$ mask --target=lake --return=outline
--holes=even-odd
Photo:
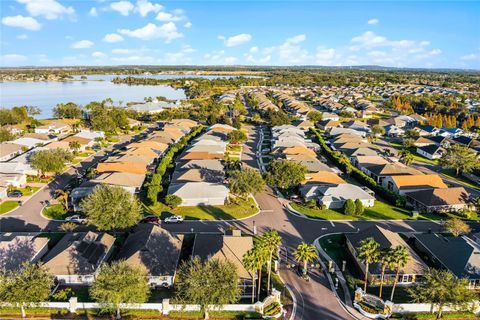
[[[110,81],[117,75],[89,75],[87,81],[80,80],[60,82],[8,82],[0,83],[0,107],[7,108],[24,105],[40,107],[41,113],[37,118],[41,119],[52,117],[52,109],[56,104],[61,103],[73,102],[81,105],[85,105],[92,101],[101,101],[107,98],[111,98],[115,102],[123,101],[123,106],[128,102],[139,101],[143,101],[145,97],[150,97],[163,96],[171,100],[185,99],[186,97],[183,90],[162,85],[154,86],[129,86],[125,84],[115,84]],[[232,77],[227,76],[175,75],[134,75],[137,77],[145,77],[161,79],[166,79],[190,77],[199,77],[211,79],[222,77]],[[80,79],[80,76],[75,76],[74,79]],[[121,77],[125,77],[129,75],[119,75]]]

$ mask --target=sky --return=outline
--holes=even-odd
[[[127,0],[118,1],[95,0],[1,0],[0,67],[21,66],[127,65],[256,65],[279,66],[305,65],[338,66],[376,65],[394,67],[480,69],[480,1],[286,1],[185,1]]]

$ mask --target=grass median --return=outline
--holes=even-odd
[[[18,201],[7,201],[0,203],[0,215],[3,214],[7,213],[15,209],[19,206]]]

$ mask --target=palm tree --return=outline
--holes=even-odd
[[[61,197],[64,202],[65,211],[66,210],[68,210],[68,198],[69,194],[68,192],[61,189],[58,189],[54,191],[59,195],[58,199],[59,198]]]
[[[394,292],[397,284],[400,270],[400,268],[402,268],[406,265],[410,258],[409,252],[408,251],[406,247],[400,246],[398,246],[393,249],[392,260],[392,262],[395,266],[396,272],[394,282],[392,289],[390,300],[393,301]]]
[[[257,292],[258,296],[257,299],[260,300],[261,286],[261,279],[263,266],[264,266],[268,259],[268,252],[261,241],[259,241],[252,250],[253,251],[253,255],[256,266],[256,270],[258,270],[258,287]]]
[[[409,166],[414,160],[414,158],[411,152],[407,149],[403,149],[399,151],[400,159],[403,161],[405,165]]]
[[[73,149],[75,153],[79,151],[77,150],[80,150],[81,146],[79,142],[80,141],[70,141],[69,144],[69,148]]]
[[[389,248],[385,249],[380,250],[380,256],[379,261],[381,265],[381,277],[379,291],[379,296],[381,299],[382,295],[382,291],[384,282],[384,278],[385,272],[387,268],[392,269],[393,269],[394,266],[393,261],[393,250]]]
[[[247,271],[251,272],[252,276],[252,303],[254,303],[255,295],[255,273],[259,270],[256,268],[258,268],[257,264],[254,250],[252,249],[247,252],[243,257],[242,261],[243,265]]]
[[[378,252],[379,244],[372,238],[370,237],[365,239],[360,242],[360,246],[357,248],[358,252],[358,257],[364,260],[365,266],[364,289],[364,293],[367,290],[368,276],[369,265],[377,261],[378,260],[379,250]]]
[[[268,275],[267,290],[268,294],[270,291],[271,271],[272,265],[271,267],[273,255],[274,251],[278,251],[279,247],[281,244],[282,240],[277,231],[273,230],[269,230],[262,236],[262,241],[265,247],[269,254],[268,267]]]
[[[302,242],[297,248],[294,253],[294,257],[298,262],[302,262],[304,266],[304,273],[307,273],[308,262],[310,262],[318,258],[318,254],[317,254],[315,246],[312,244],[308,244],[304,242]]]

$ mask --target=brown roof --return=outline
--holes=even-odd
[[[327,171],[319,171],[321,172],[311,173],[307,173],[305,176],[305,180],[301,183],[304,184],[313,184],[317,183],[326,184],[345,184],[346,182],[340,177],[335,173]]]
[[[97,164],[97,171],[101,173],[102,172],[123,172],[141,174],[146,174],[147,170],[146,165],[142,164],[143,163],[123,162],[106,162],[102,163]]]
[[[454,188],[441,188],[425,190],[417,191],[408,193],[408,197],[409,197],[427,206],[440,206],[461,204],[465,204],[470,196],[463,187],[456,187]]]
[[[223,159],[224,157],[224,155],[220,153],[197,152],[188,152],[190,153],[186,153],[181,159],[182,160],[194,160],[213,159]]]
[[[69,143],[69,142],[62,140],[60,141],[54,141],[44,146],[44,148],[51,149],[61,149],[70,150]]]
[[[127,151],[123,152],[127,155],[133,154],[134,155],[142,155],[154,159],[159,157],[159,154],[158,154],[150,148],[146,147],[140,147],[136,148],[129,148]]]
[[[149,148],[160,151],[165,151],[168,147],[169,146],[165,143],[160,142],[151,140],[145,140],[138,142],[129,144],[129,145],[126,147],[131,148],[148,147]]]
[[[183,126],[187,127],[192,128],[198,125],[199,124],[195,121],[188,119],[173,119],[168,122],[175,125]]]
[[[406,187],[423,186],[430,186],[434,188],[446,188],[448,187],[443,181],[439,175],[433,174],[426,175],[420,174],[422,175],[414,175],[392,176],[391,178],[398,188]]]
[[[0,146],[0,156],[2,157],[12,154],[10,153],[15,153],[21,151],[23,147],[23,146],[17,144],[11,143],[1,143]]]
[[[279,150],[278,149],[279,153],[286,154],[290,154],[290,155],[294,154],[298,154],[309,155],[313,157],[316,157],[316,152],[311,149],[304,147],[300,146],[296,146],[294,147],[289,147]]]
[[[77,141],[82,145],[86,145],[92,141],[91,139],[75,136],[70,136],[66,138],[61,141],[71,142],[73,141]]]

